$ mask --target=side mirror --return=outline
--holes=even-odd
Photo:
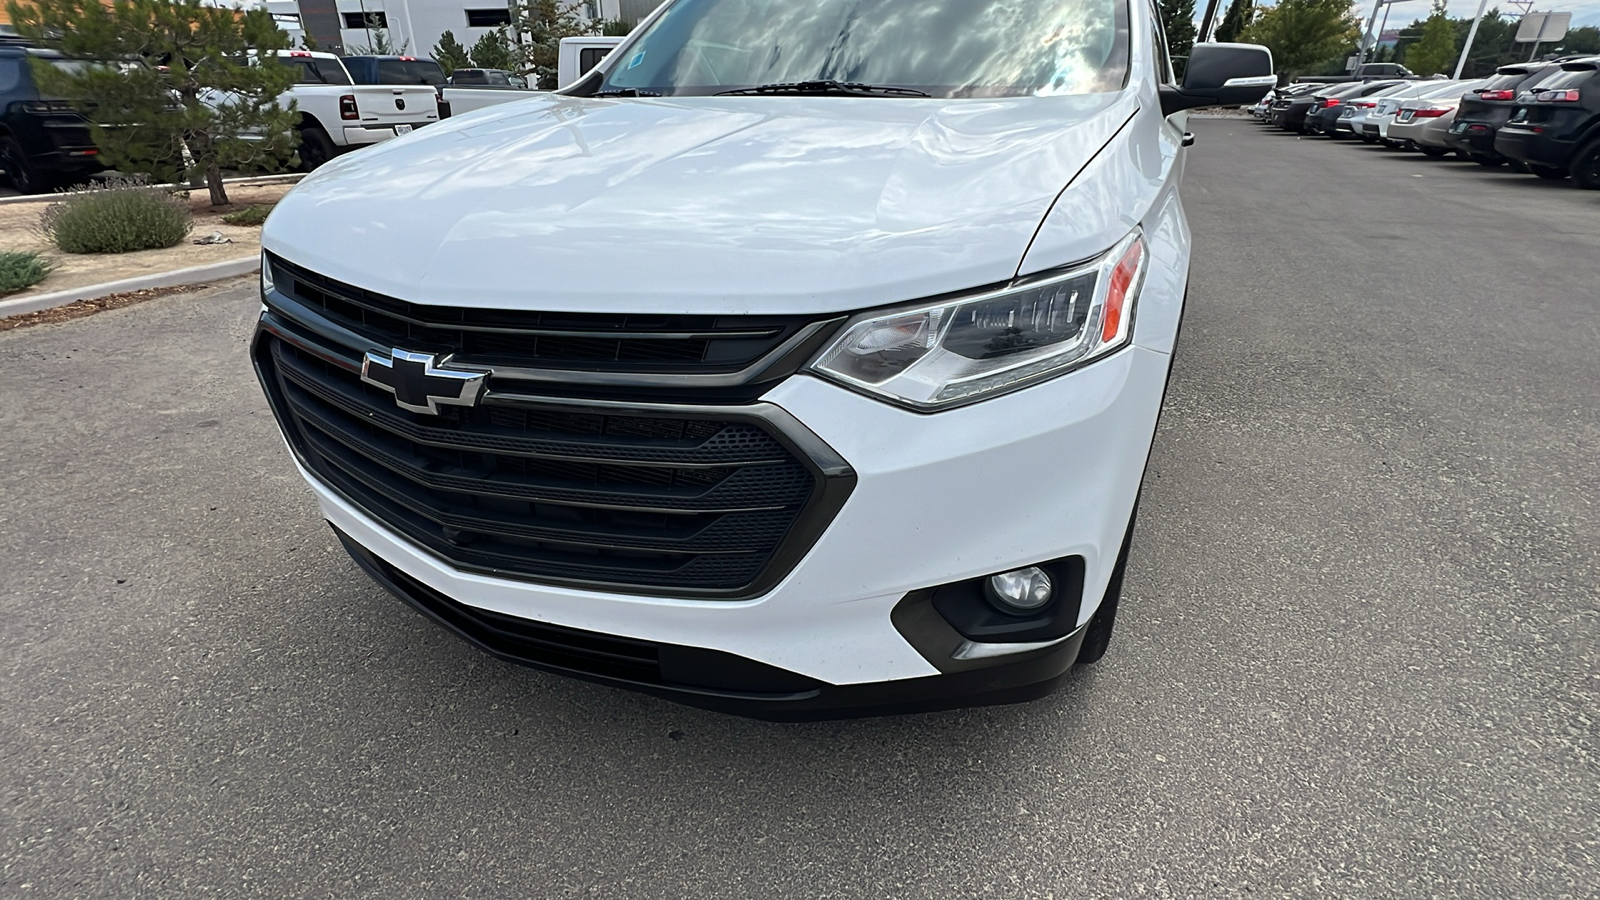
[[[1160,95],[1163,115],[1169,115],[1182,110],[1205,106],[1243,106],[1256,102],[1277,84],[1270,50],[1261,45],[1230,43],[1199,43],[1192,46],[1181,87],[1161,86]]]

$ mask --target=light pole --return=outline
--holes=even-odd
[[[1453,75],[1454,80],[1460,79],[1481,22],[1488,0],[1480,0],[1480,4],[1466,40],[1456,68]]]

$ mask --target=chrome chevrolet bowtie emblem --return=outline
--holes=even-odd
[[[475,406],[485,388],[486,374],[447,368],[438,362],[436,355],[392,349],[387,356],[372,352],[365,353],[360,376],[363,381],[394,394],[397,406],[414,412],[437,415],[440,405]]]

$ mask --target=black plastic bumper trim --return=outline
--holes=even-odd
[[[390,593],[477,648],[506,661],[611,686],[642,692],[699,708],[772,721],[809,721],[907,713],[1028,701],[1050,694],[1071,668],[1083,639],[1083,628],[1057,646],[945,674],[893,681],[837,686],[726,652],[621,638],[501,616],[461,604],[400,572],[335,527],[336,535],[358,565]]]

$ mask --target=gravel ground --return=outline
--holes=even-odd
[[[382,594],[341,554],[286,456],[244,358],[257,303],[247,285],[183,294],[0,337],[0,783],[0,895],[66,897],[559,897],[1333,896],[1593,897],[1600,882],[1597,609],[1600,605],[1600,392],[1595,349],[1600,333],[1600,196],[1470,165],[1264,133],[1242,121],[1198,121],[1185,196],[1198,243],[1190,308],[1141,512],[1117,639],[1106,659],[1035,704],[860,721],[783,726],[731,718],[502,664],[472,650]]]

